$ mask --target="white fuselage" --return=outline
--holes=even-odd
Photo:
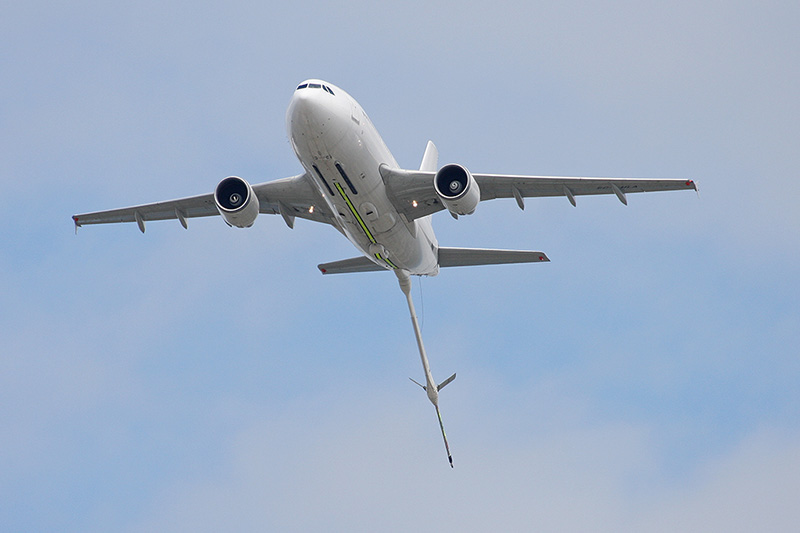
[[[309,80],[302,83],[295,92],[288,108],[286,118],[288,134],[292,146],[308,177],[333,215],[335,226],[365,255],[377,264],[389,269],[402,269],[417,275],[436,275],[438,271],[438,245],[429,216],[408,223],[403,220],[387,196],[385,185],[379,169],[382,164],[392,168],[399,168],[396,161],[361,106],[342,89],[321,80]]]

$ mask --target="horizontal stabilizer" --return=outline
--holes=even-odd
[[[507,250],[460,248],[447,248],[439,247],[439,267],[445,267],[468,266],[502,264],[525,263],[549,262],[549,258],[542,252],[534,251]]]
[[[439,267],[448,267],[486,265],[524,263],[548,262],[549,258],[542,252],[533,251],[484,249],[462,248],[439,248]],[[324,274],[357,273],[389,270],[363,256],[318,265],[319,270]]]
[[[324,274],[355,273],[362,272],[379,271],[388,270],[384,267],[378,265],[365,256],[355,258],[326,263],[318,265],[319,270]]]

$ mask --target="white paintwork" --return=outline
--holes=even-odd
[[[336,227],[366,256],[379,265],[388,266],[384,261],[379,260],[373,250],[379,246],[393,265],[414,275],[436,275],[438,271],[437,253],[438,245],[429,216],[405,224],[387,194],[385,185],[379,169],[382,164],[397,169],[398,164],[361,106],[341,88],[320,80],[306,80],[302,85],[327,85],[334,94],[321,89],[304,88],[296,90],[289,105],[286,117],[288,135],[292,146],[306,173],[314,182],[328,208],[333,214]],[[341,187],[368,227],[369,235],[362,228],[342,194],[330,195],[314,169],[315,164],[332,188]],[[345,171],[358,194],[354,194],[336,167],[337,162]],[[426,151],[425,161],[431,161]]]
[[[250,226],[259,213],[280,214],[290,229],[298,217],[331,224],[350,240],[365,256],[318,265],[322,273],[359,272],[384,269],[394,270],[407,301],[425,377],[423,388],[436,410],[450,465],[452,460],[439,408],[439,391],[455,378],[455,374],[437,386],[433,378],[410,293],[410,275],[437,275],[439,267],[549,261],[544,253],[526,251],[442,248],[441,252],[431,224],[431,214],[447,208],[455,216],[472,213],[480,201],[498,198],[514,198],[520,209],[524,209],[524,197],[565,196],[574,207],[577,195],[615,194],[622,203],[627,204],[626,193],[665,190],[697,189],[693,181],[676,179],[635,179],[474,174],[457,164],[438,170],[438,151],[432,142],[428,142],[419,171],[401,169],[361,106],[341,88],[320,80],[308,80],[296,88],[287,111],[286,122],[290,142],[305,172],[300,175],[251,186],[241,179],[247,201],[239,208],[237,200],[225,208],[214,193],[149,204],[72,216],[76,227],[88,224],[135,222],[143,233],[148,220],[176,219],[187,229],[187,218],[222,215],[228,224],[240,227]],[[455,193],[447,199],[445,190],[434,185],[437,176],[444,178],[452,169],[461,169],[470,183],[461,193],[446,181],[441,184]]]

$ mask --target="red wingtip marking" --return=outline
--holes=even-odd
[[[323,274],[324,274],[328,271],[326,269],[320,269]]]

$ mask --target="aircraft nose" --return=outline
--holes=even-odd
[[[312,142],[318,145],[323,144],[330,147],[335,146],[344,134],[349,124],[349,104],[344,94],[337,94],[327,85],[314,80],[300,85],[294,93],[287,112],[286,119],[289,138],[293,140],[296,150],[308,142]]]
[[[296,90],[290,104],[287,118],[290,123],[296,123],[300,122],[306,125],[318,123],[326,119],[327,111],[324,101],[328,94],[321,90],[304,88]]]

